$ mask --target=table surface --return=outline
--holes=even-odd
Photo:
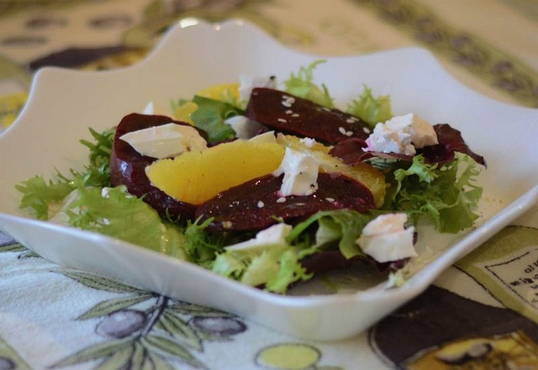
[[[244,319],[220,311],[170,299],[94,275],[54,265],[31,252],[6,235],[0,234],[0,369],[57,368],[85,369],[90,368],[117,369],[121,368],[298,369],[381,369],[399,367],[414,369],[489,368],[514,365],[538,368],[538,252],[538,207],[536,207],[447,271],[426,292],[357,337],[343,341],[327,343],[305,341],[282,335]],[[132,64],[144,57],[167,27],[179,19],[198,17],[213,21],[237,17],[250,20],[290,47],[321,55],[351,55],[417,44],[430,49],[457,79],[474,89],[500,101],[538,108],[538,9],[537,0],[454,0],[450,1],[402,0],[248,0],[112,0],[40,1],[8,0],[0,2],[0,127],[11,124],[24,103],[33,72],[42,66],[53,65],[89,70],[110,69]]]

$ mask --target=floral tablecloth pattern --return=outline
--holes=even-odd
[[[443,369],[538,368],[538,208],[534,209],[443,274],[426,292],[359,336],[340,342],[310,342],[282,335],[229,313],[173,299],[81,271],[67,269],[48,262],[4,234],[0,234],[0,369],[88,368],[111,369],[163,369],[180,368],[237,369],[383,369],[396,367],[414,369]],[[323,55],[355,54],[418,44],[431,50],[457,79],[492,98],[523,106],[538,107],[538,3],[532,0],[463,0],[441,1],[409,0],[104,0],[44,1],[0,0],[0,127],[7,127],[16,117],[25,102],[32,75],[39,67],[51,65],[93,70],[116,68],[140,61],[171,23],[194,16],[214,21],[237,17],[254,22],[285,44],[298,49]]]

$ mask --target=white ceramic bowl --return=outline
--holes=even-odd
[[[371,86],[376,94],[391,94],[395,114],[414,112],[433,122],[449,122],[461,131],[473,150],[487,157],[488,169],[480,180],[486,191],[486,201],[481,204],[481,226],[464,236],[442,237],[433,234],[424,238],[430,245],[430,255],[416,263],[417,273],[402,287],[388,290],[382,285],[350,294],[299,296],[281,296],[269,293],[223,278],[201,268],[124,242],[93,233],[26,218],[18,208],[19,197],[13,185],[36,174],[50,176],[54,169],[80,168],[86,159],[86,151],[77,141],[88,136],[88,127],[102,129],[114,126],[125,114],[141,110],[150,99],[165,108],[171,99],[191,96],[196,91],[213,84],[237,81],[239,74],[254,75],[276,74],[281,79],[317,58],[286,49],[254,26],[238,21],[230,21],[219,25],[200,23],[186,27],[179,24],[170,31],[147,59],[129,68],[103,72],[85,72],[54,68],[41,69],[35,76],[27,105],[15,123],[0,135],[0,228],[44,257],[59,264],[103,274],[170,296],[231,311],[286,333],[309,339],[332,340],[354,335],[424,290],[443,270],[484,241],[531,206],[538,198],[538,111],[503,104],[482,96],[463,86],[446,73],[429,52],[418,48],[407,48],[360,56],[330,58],[316,70],[317,79],[326,82],[337,101],[342,103],[357,95],[363,83]]]

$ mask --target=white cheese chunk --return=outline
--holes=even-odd
[[[263,126],[256,122],[248,119],[246,116],[238,115],[224,120],[224,123],[228,125],[233,129],[236,134],[237,138],[242,139],[249,139],[255,136],[259,131],[263,130]]]
[[[364,150],[386,153],[395,153],[409,155],[414,155],[416,152],[414,147],[411,142],[411,135],[407,131],[392,128],[385,123],[377,123],[372,134],[366,139],[367,148]]]
[[[432,125],[415,114],[411,113],[408,114],[394,117],[385,123],[389,128],[395,131],[403,131],[409,133],[411,136],[411,141],[416,148],[421,148],[425,146],[438,144],[437,136]]]
[[[402,213],[392,214],[380,215],[366,225],[363,230],[361,235],[357,240],[357,244],[361,247],[362,251],[380,263],[394,261],[410,257],[416,257],[417,255],[413,245],[414,227],[404,228],[404,226],[407,221],[407,215]]]
[[[307,137],[300,139],[300,142],[308,148],[312,148],[317,142],[315,139]]]
[[[187,151],[199,151],[207,148],[207,143],[205,139],[201,137],[197,130],[192,127],[173,123],[169,123],[127,133],[119,138],[131,145],[139,154],[159,159],[171,157],[175,156]]]
[[[413,113],[394,117],[384,123],[379,123],[375,126],[374,131],[366,140],[368,146],[366,150],[388,153],[394,153],[410,155],[414,155],[416,152],[415,148],[422,148],[426,146],[438,144],[438,140],[433,126]]]
[[[317,180],[319,169],[319,163],[310,155],[288,148],[286,148],[283,159],[278,169],[272,173],[276,176],[284,175],[280,191],[280,195],[284,196],[295,195],[301,196],[310,195],[317,191],[318,187]]]
[[[273,89],[276,88],[276,78],[273,76],[267,76],[255,77],[243,75],[240,75],[240,84],[239,88],[240,100],[247,102],[250,98],[251,93],[252,89],[260,87],[271,88]]]
[[[261,143],[277,143],[274,131],[269,131],[253,137],[249,140],[250,142]]]
[[[258,249],[274,246],[287,245],[286,238],[292,230],[291,226],[284,223],[280,223],[270,226],[269,228],[259,231],[256,235],[256,237],[246,241],[229,246],[225,248],[228,251],[245,251],[247,250],[252,251]]]
[[[153,101],[150,101],[145,107],[142,113],[146,115],[151,115],[155,114],[154,105]]]
[[[413,115],[413,123],[412,125],[414,132],[413,131],[412,141],[416,148],[422,148],[426,146],[435,145],[439,143],[437,135],[432,125],[426,121],[415,115]]]

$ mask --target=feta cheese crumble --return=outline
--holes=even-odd
[[[394,117],[384,123],[377,123],[372,134],[366,140],[367,146],[366,151],[374,151],[386,153],[395,153],[409,155],[415,155],[416,151],[415,148],[438,144],[438,140],[433,126],[413,113]]]
[[[356,241],[364,253],[370,256],[379,263],[394,261],[410,257],[416,257],[417,255],[413,246],[414,227],[404,228],[404,226],[407,221],[407,215],[403,213],[393,213],[378,216],[367,224],[364,228],[361,235]]]
[[[171,122],[163,125],[151,127],[127,133],[119,138],[131,145],[139,154],[159,159],[176,156],[184,152],[191,151],[200,151],[207,148],[207,141],[200,135],[196,129],[190,126],[180,125]]]
[[[224,123],[230,126],[234,131],[238,139],[249,139],[255,136],[259,131],[263,129],[263,126],[256,122],[248,119],[246,116],[238,115],[224,120]]]
[[[146,115],[153,115],[155,111],[154,109],[154,105],[153,101],[150,101],[145,107],[142,113]]]
[[[291,226],[284,223],[278,223],[258,232],[255,238],[226,247],[226,251],[236,251],[255,250],[259,248],[264,248],[274,246],[287,245],[286,238],[292,230]]]
[[[284,156],[279,168],[273,172],[274,176],[284,175],[280,191],[281,196],[297,195],[300,196],[305,196],[310,195],[316,192],[318,187],[317,180],[319,168],[319,163],[310,155],[288,148],[286,148]]]
[[[317,143],[315,139],[307,137],[303,138],[301,138],[300,141],[302,144],[309,148],[311,148]]]
[[[243,75],[239,76],[240,83],[239,90],[240,100],[245,101],[249,101],[251,93],[254,88],[269,88],[276,89],[276,78],[273,76],[259,76],[255,77]]]

